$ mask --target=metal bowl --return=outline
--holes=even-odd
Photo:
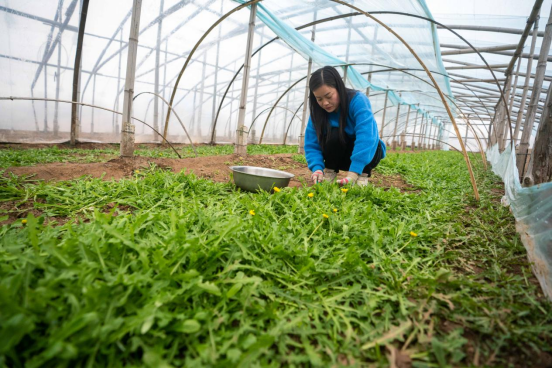
[[[282,171],[265,168],[248,166],[234,166],[229,167],[233,172],[234,181],[236,186],[247,191],[256,192],[260,190],[269,191],[274,187],[287,187],[291,179],[295,176],[290,173]]]

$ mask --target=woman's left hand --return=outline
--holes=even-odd
[[[355,184],[359,176],[357,173],[353,172],[347,172],[347,174],[344,178],[337,180],[338,185],[341,187],[348,184]]]

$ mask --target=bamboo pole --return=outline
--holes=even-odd
[[[405,150],[406,140],[405,141],[405,136],[407,133],[407,129],[408,129],[410,113],[411,109],[411,105],[408,105],[408,110],[405,125],[403,132],[402,141],[402,149]]]
[[[250,72],[251,56],[253,45],[253,39],[257,6],[257,2],[251,5],[248,33],[243,74],[242,88],[241,90],[239,110],[238,120],[236,132],[237,133],[234,153],[241,155],[247,155],[247,133],[244,126],[246,111],[247,96]]]
[[[61,39],[57,46],[58,47],[57,60],[57,67],[56,88],[56,99],[59,99],[60,88],[61,62],[61,52],[62,44]],[[53,124],[53,128],[54,136],[57,137],[59,132],[59,102],[55,102],[55,108]],[[58,2],[58,13],[61,21],[61,15],[62,11],[63,1]]]
[[[255,4],[262,0],[252,0],[248,2],[240,5],[236,7],[217,20],[202,36],[198,42],[195,45],[189,54],[178,76],[173,89],[170,100],[169,99],[170,104],[168,105],[172,106],[178,86],[183,74],[193,55],[196,50],[203,41],[214,28],[233,13],[246,7]],[[166,137],[168,126],[171,108],[169,108],[167,113],[164,131],[164,137]]]
[[[110,112],[115,114],[122,115],[123,113],[116,111],[116,110],[94,105],[75,101],[68,100],[54,99],[49,99],[29,97],[17,97],[11,96],[9,97],[0,97],[0,101],[5,100],[12,100],[10,101],[19,100],[29,100],[42,101],[46,100],[51,102],[55,102],[68,103],[74,105],[85,106],[99,109]],[[131,117],[132,119],[137,121],[145,125],[153,130],[154,128],[148,124],[144,121],[135,117]],[[177,150],[167,141],[167,142],[174,151],[179,158],[181,157]],[[160,136],[162,135],[158,132],[155,132]]]
[[[197,152],[192,139],[188,131],[185,127],[182,121],[174,109],[172,109],[172,112],[178,120],[186,135],[189,140],[191,147],[192,147],[196,157],[198,156]],[[169,102],[159,94],[146,91],[138,94],[133,97],[133,101],[134,100],[143,94],[151,94],[155,96],[155,98],[158,98],[162,100],[165,104],[169,105]]]
[[[119,53],[118,64],[117,88],[117,92],[114,106],[116,106],[114,110],[119,108],[119,96],[121,77],[121,75],[122,53]],[[119,116],[118,114],[114,114],[114,116],[112,124],[112,131],[116,136],[119,132]],[[120,39],[122,43],[123,37],[123,31],[121,28],[120,33]]]
[[[48,66],[44,65],[44,96],[46,100],[48,97],[48,87],[47,83],[48,79],[47,71],[47,67]],[[46,132],[48,131],[48,115],[47,102],[45,99],[44,106],[44,126],[43,131]]]
[[[214,123],[216,113],[217,93],[218,78],[219,66],[220,43],[221,37],[221,27],[219,27],[218,32],[217,44],[216,49],[216,56],[215,65],[214,78],[213,93],[212,116],[211,118]],[[221,0],[221,8],[220,13],[223,13],[224,0]],[[212,126],[213,128],[213,123]]]
[[[509,104],[508,113],[506,114],[511,114],[516,94],[516,88],[518,84],[519,70],[520,72],[521,62],[522,58],[519,57],[517,65],[517,69],[515,75],[515,77],[511,93],[511,98]],[[508,126],[505,123],[505,129],[504,136],[505,142],[503,145],[504,148],[506,145],[506,139]]]
[[[309,92],[309,80],[311,75],[312,63],[312,58],[309,58],[306,79],[306,85],[305,89],[303,102],[302,121],[300,132],[299,141],[298,154],[305,154],[304,148],[305,142],[305,132],[307,124],[307,112]],[[313,25],[311,36],[311,41],[314,42],[315,38],[316,25]],[[315,15],[315,21],[316,19],[316,13]]]
[[[415,122],[413,130],[412,137],[411,149],[414,151],[415,149],[415,135],[418,122],[419,109],[417,108],[417,110],[416,111]],[[419,106],[419,104],[417,104],[417,107]]]
[[[514,65],[515,61],[518,56],[522,57],[522,53],[526,39],[528,36],[534,21],[539,15],[543,1],[544,0],[535,0],[534,5],[530,14],[528,18],[527,23],[523,31],[517,48],[515,51],[514,56],[511,60],[507,69],[506,74],[510,74]],[[533,55],[533,52],[529,54]],[[543,37],[543,34],[540,36]]]
[[[73,83],[72,100],[78,103],[79,99],[80,72],[82,49],[85,27],[86,23],[89,0],[83,0],[80,20],[76,54],[74,66]],[[70,143],[73,147],[76,143],[77,138],[78,121],[77,110],[78,104],[72,104],[71,117],[71,126]]]
[[[392,137],[392,150],[396,150],[397,144],[396,137],[400,111],[401,107],[401,103],[398,102],[396,117],[393,132],[391,139]],[[401,98],[401,93],[399,94],[400,98]]]
[[[426,115],[424,120],[424,124],[421,125],[421,132],[419,137],[421,150],[422,149],[426,149],[425,140],[427,127],[428,125],[428,115]]]
[[[537,106],[540,96],[543,82],[543,78],[547,67],[547,58],[551,44],[551,25],[552,21],[551,16],[551,9],[549,13],[549,18],[545,29],[545,33],[540,50],[540,54],[536,70],[536,76],[529,105],[518,151],[517,162],[517,167],[519,170],[519,175],[523,176],[523,171],[525,156],[519,154],[524,154],[527,152],[529,145],[529,140],[533,129]]]
[[[128,48],[127,66],[126,71],[125,86],[123,108],[120,153],[121,157],[132,157],[134,154],[134,140],[135,126],[131,121],[136,67],[136,62],[138,39],[142,0],[133,0],[133,6],[131,20],[131,24]]]
[[[462,25],[446,25],[450,29],[465,30],[476,31],[491,32],[511,34],[522,35],[524,34],[524,30],[520,29],[500,27],[484,26]],[[437,28],[440,29],[444,29],[443,26],[438,25]],[[543,37],[543,32],[540,32],[538,36]]]
[[[383,129],[385,124],[385,120],[387,108],[388,98],[388,90],[386,90],[385,93],[385,98],[383,112],[382,122],[380,132],[380,137],[384,136],[383,135]]]
[[[160,0],[159,16],[160,18],[157,29],[156,45],[155,54],[154,84],[154,90],[155,94],[159,94],[159,74],[160,56],[161,38],[163,18],[162,16],[164,9],[164,0]],[[154,96],[154,129],[159,130],[158,126],[159,114],[159,106],[158,99]],[[155,137],[153,141],[157,141],[157,137]]]
[[[498,103],[499,114],[498,123],[499,138],[498,136],[499,151],[502,152],[504,149],[503,142],[504,144],[504,138],[507,128],[507,123],[505,120],[508,113],[508,106],[501,105],[501,99]],[[509,95],[512,80],[513,76],[509,75],[507,78],[506,88],[505,86],[502,99],[509,100]]]
[[[518,137],[520,126],[522,121],[523,113],[523,108],[526,104],[530,79],[530,75],[532,71],[533,59],[529,59],[527,65],[526,75],[524,85],[521,102],[520,105],[521,107],[518,112],[515,127],[513,134],[513,144],[516,145],[516,141]],[[530,50],[533,55],[536,45],[537,33],[539,25],[539,17],[538,15],[535,21]]]
[[[256,75],[257,74],[254,92],[252,114],[252,118],[256,117],[257,111],[258,99],[259,77],[261,65],[261,47],[256,52],[259,51],[257,59]],[[252,143],[255,142],[256,129],[250,129],[249,137]],[[261,31],[260,40],[260,45],[263,45],[265,27],[262,27]],[[252,57],[255,55],[255,51],[252,55]],[[253,126],[253,122],[250,126],[251,127]],[[222,100],[226,97],[223,96]],[[217,122],[214,120],[214,124]]]
[[[163,78],[163,86],[161,94],[161,95],[165,100],[165,96],[167,84],[167,68],[168,48],[168,41],[166,38],[165,43],[164,63],[163,65],[164,69]],[[165,105],[162,106],[161,116],[163,117],[165,113]]]
[[[94,75],[93,80],[93,85],[92,100],[92,104],[95,105],[95,101],[96,83],[96,75]],[[91,109],[91,133],[95,132],[94,131],[94,109]]]
[[[204,93],[206,73],[207,52],[204,52],[204,56],[203,61],[201,79],[200,93],[199,102],[199,107],[197,123],[195,127],[195,132],[197,137],[201,138],[202,113],[203,109]]]
[[[534,145],[529,162],[529,165],[522,182],[525,187],[527,187],[546,182],[551,182],[552,176],[552,151],[551,146],[552,124],[552,116],[551,83],[549,87],[545,105],[546,108],[544,114],[542,114],[537,131]]]
[[[500,51],[512,50],[517,48],[518,44],[511,44],[507,45],[502,45],[498,46],[488,47],[477,48],[476,50],[480,52],[486,52],[491,53],[495,52]],[[466,54],[475,53],[474,49],[468,48],[459,48],[461,49],[440,52],[444,56],[453,55]],[[462,46],[446,44],[440,44],[440,47],[450,48],[457,47],[462,47]]]
[[[289,85],[292,81],[292,74],[294,54],[292,54],[291,57],[290,67],[288,79],[288,83]],[[288,115],[288,110],[285,110],[285,114],[283,122],[283,135],[285,135],[287,130],[286,123]],[[289,106],[289,102],[290,96],[291,95],[287,94],[286,99],[286,105],[287,109]]]
[[[378,23],[385,28],[403,43],[424,69],[434,85],[441,99],[445,109],[447,111],[449,118],[453,125],[463,153],[464,158],[466,162],[476,200],[479,201],[479,194],[474,175],[469,158],[464,145],[458,128],[453,115],[441,90],[431,73],[423,62],[415,52],[402,37],[385,24],[373,16],[357,7],[339,0],[331,0],[334,2],[344,5],[361,12]]]
[[[283,145],[286,145],[286,141],[288,134],[289,131],[293,121],[296,116],[297,118],[297,114],[300,108],[304,105],[303,102],[298,106],[298,107],[291,118],[287,128],[285,136],[284,135]],[[301,123],[300,126],[301,128]]]

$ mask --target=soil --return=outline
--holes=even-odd
[[[40,180],[51,182],[71,180],[83,177],[103,178],[105,180],[119,180],[126,177],[131,177],[136,171],[148,168],[153,164],[160,168],[177,173],[183,171],[187,173],[193,173],[199,177],[213,181],[225,183],[230,181],[232,172],[229,167],[235,165],[246,165],[281,170],[296,175],[290,182],[290,187],[311,186],[311,173],[306,166],[292,159],[293,154],[277,154],[275,155],[250,155],[242,157],[237,155],[211,156],[183,159],[153,158],[137,156],[132,158],[119,158],[99,163],[57,163],[41,164],[28,167],[11,167],[6,170],[6,174],[11,173],[20,176],[27,176],[35,180]],[[31,213],[37,218],[44,214],[36,208],[32,200],[26,202],[16,201],[8,201],[0,204],[0,214],[8,215],[8,219],[0,222],[0,227],[4,224],[11,224]],[[402,192],[411,192],[416,191],[398,175],[383,175],[379,173],[374,173],[369,180],[373,185],[388,190],[393,187],[397,188]],[[61,217],[47,217],[46,223],[56,222],[59,226],[65,224],[69,219]],[[82,144],[80,148],[95,149],[105,149],[108,144]],[[23,144],[16,144],[19,149],[31,145]],[[344,177],[345,173],[339,173],[338,178]],[[110,148],[116,147],[110,144]],[[39,203],[43,200],[37,199]],[[32,145],[36,149],[37,145]]]
[[[12,201],[0,202],[0,214],[9,216],[8,218],[0,222],[0,226],[7,224],[11,224],[20,219],[27,217],[29,213],[32,213],[35,218],[42,216],[43,212],[34,205],[37,203],[43,203],[44,199],[38,198],[35,200],[30,200],[22,202],[20,201]],[[45,224],[54,223],[61,226],[71,219],[76,217],[57,217],[49,216],[45,218]]]
[[[75,146],[71,146],[69,142],[62,142],[57,144],[49,143],[0,143],[0,149],[38,149],[51,148],[55,146],[61,149],[71,149],[94,150],[105,150],[107,149],[118,150],[120,146],[118,143],[109,143],[87,142],[77,142]],[[142,148],[142,147],[151,149],[158,148],[158,149],[162,147],[162,145],[155,143],[137,143],[135,148]],[[187,144],[173,143],[172,146],[176,148],[181,148],[191,146]],[[204,146],[201,144],[196,144],[195,147]]]
[[[118,158],[100,163],[52,163],[36,165],[28,167],[10,167],[5,171],[21,176],[30,176],[34,179],[49,181],[55,181],[76,179],[83,176],[90,176],[96,178],[102,178],[106,180],[118,180],[122,178],[132,176],[135,171],[147,168],[154,163],[157,167],[177,172],[184,171],[215,182],[229,182],[231,171],[228,166],[239,165],[256,166],[286,171],[296,175],[290,182],[290,187],[300,187],[304,183],[309,186],[311,173],[306,166],[292,159],[293,154],[253,155],[242,156],[234,155],[229,155],[179,159],[165,158],[155,158],[136,156],[132,158]],[[405,182],[400,175],[385,175],[374,173],[369,180],[373,185],[387,189],[394,187],[403,192],[415,191],[415,189]]]
[[[136,171],[148,168],[153,164],[159,168],[170,170],[176,173],[182,171],[193,173],[199,177],[217,182],[227,182],[231,180],[231,171],[228,166],[237,165],[256,166],[286,171],[296,175],[290,182],[289,187],[311,186],[310,177],[311,173],[306,166],[292,159],[293,154],[274,154],[272,155],[251,155],[243,156],[235,155],[213,156],[180,159],[164,158],[155,158],[136,156],[132,158],[116,158],[106,162],[90,163],[54,163],[42,164],[26,167],[11,167],[6,169],[6,174],[10,172],[19,176],[28,176],[35,180],[42,180],[50,182],[76,179],[86,176],[108,180],[117,180],[127,177],[131,177]],[[0,203],[0,214],[8,215],[8,219],[0,221],[0,225],[5,224],[10,224],[19,219],[26,217],[29,212],[38,217],[44,213],[35,207],[33,199],[25,202],[17,201],[9,201]],[[397,188],[402,192],[411,192],[418,191],[405,182],[400,175],[383,175],[379,173],[374,173],[369,180],[374,186],[381,187],[387,190],[393,187]],[[116,148],[116,145],[87,143],[80,144],[78,148],[85,149],[97,149]],[[3,144],[0,148],[38,148],[43,144]],[[46,217],[46,223],[55,222],[61,226],[70,219],[62,217]],[[343,177],[345,173],[339,173],[338,177]],[[52,144],[44,144],[44,147],[50,147]],[[152,143],[152,147],[160,146]],[[35,199],[40,203],[42,199]],[[109,212],[109,207],[104,211]]]

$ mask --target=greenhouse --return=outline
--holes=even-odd
[[[552,287],[551,0],[117,0],[0,0],[0,367],[480,367],[551,367]]]

